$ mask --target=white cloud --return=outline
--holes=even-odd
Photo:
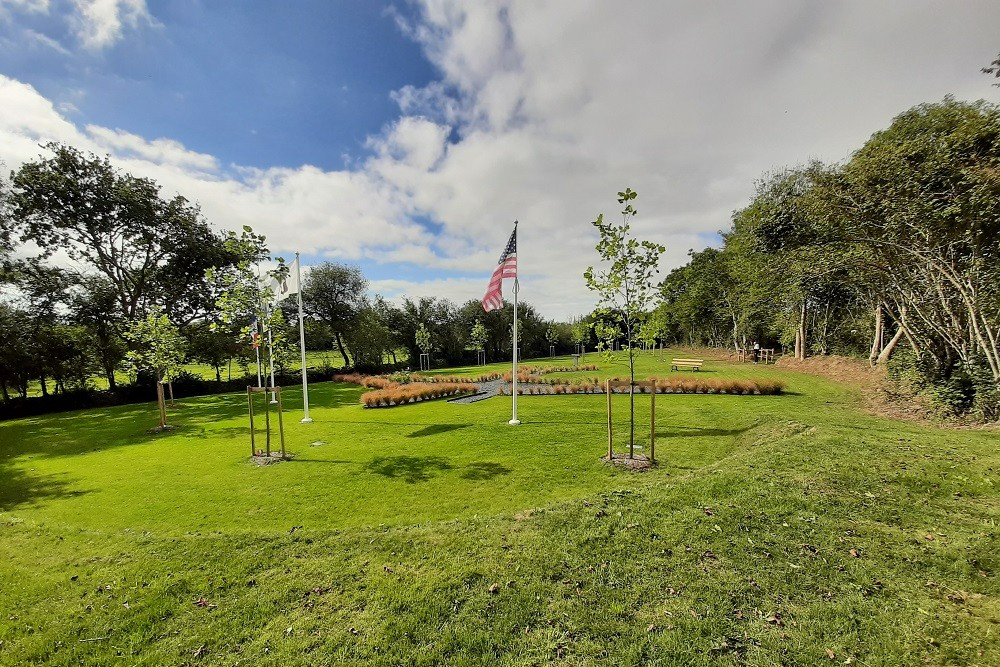
[[[144,0],[72,0],[78,15],[74,16],[75,31],[84,47],[94,50],[100,50],[110,46],[120,39],[124,28],[137,28],[141,22],[154,23]]]
[[[266,234],[275,253],[288,255],[295,250],[332,259],[453,270],[462,278],[374,281],[372,287],[391,296],[446,296],[458,302],[479,296],[515,219],[519,220],[520,293],[546,316],[563,318],[587,312],[594,304],[581,275],[597,259],[592,221],[599,212],[617,218],[616,192],[627,185],[638,191],[636,234],[667,246],[662,271],[686,262],[688,248],[703,248],[752,194],[754,180],[769,170],[810,160],[840,161],[907,107],[952,93],[966,99],[1000,94],[978,70],[996,56],[1000,4],[994,2],[885,4],[858,2],[791,4],[772,0],[752,3],[544,2],[425,0],[419,20],[405,27],[440,71],[440,78],[425,87],[404,86],[392,94],[402,114],[366,143],[371,155],[349,157],[343,170],[232,165],[185,147],[183,137],[150,138],[98,126],[77,127],[31,87],[0,75],[0,153],[11,167],[38,154],[38,142],[54,138],[97,153],[109,152],[118,163],[200,203],[207,218],[220,227],[234,229],[245,223]],[[104,21],[110,35],[147,18],[144,4],[108,2],[92,6],[94,23]]]

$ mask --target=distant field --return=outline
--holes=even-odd
[[[784,396],[668,395],[656,399],[658,467],[640,474],[606,466],[606,396],[523,396],[518,399],[520,426],[510,427],[511,397],[496,397],[466,406],[434,401],[373,411],[359,406],[360,387],[327,382],[310,386],[311,424],[302,424],[301,390],[286,390],[284,424],[291,461],[259,468],[251,463],[245,393],[185,399],[168,412],[174,431],[153,436],[157,410],[152,403],[0,422],[0,665],[198,664],[713,665],[1000,665],[1000,600],[996,429],[940,429],[865,415],[857,389],[781,368],[708,359],[703,371],[710,377],[777,378],[788,384]],[[614,397],[615,449],[627,443],[627,397]],[[649,396],[636,399],[640,451],[648,451]],[[670,375],[667,359],[642,355],[640,377]],[[609,363],[592,354],[599,378],[628,374],[623,357]],[[432,372],[479,374],[482,366]],[[569,357],[534,364],[570,365]]]

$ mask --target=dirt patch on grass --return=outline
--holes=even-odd
[[[606,456],[602,457],[602,461],[608,465],[612,465],[638,472],[642,472],[648,470],[654,466],[655,462],[651,461],[648,457],[642,454],[636,454],[630,459],[627,454],[615,452],[610,460]]]
[[[292,459],[292,454],[288,453],[282,455],[280,451],[278,452],[271,452],[269,457],[267,454],[263,453],[251,456],[251,460],[255,465],[260,466],[275,464]]]
[[[822,376],[858,389],[863,397],[865,411],[878,416],[927,424],[944,425],[931,409],[918,397],[903,395],[894,388],[886,376],[884,367],[872,368],[867,360],[832,355],[799,360],[785,356],[778,360],[776,365],[791,370]]]

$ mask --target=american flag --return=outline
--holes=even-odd
[[[517,230],[515,222],[515,228],[504,250],[492,275],[486,292],[482,300],[482,305],[487,312],[503,307],[502,290],[502,279],[507,278],[517,278],[517,257],[516,240]]]

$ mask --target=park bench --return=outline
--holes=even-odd
[[[696,371],[700,369],[703,364],[703,360],[699,359],[672,359],[672,370],[680,370],[686,368]]]

